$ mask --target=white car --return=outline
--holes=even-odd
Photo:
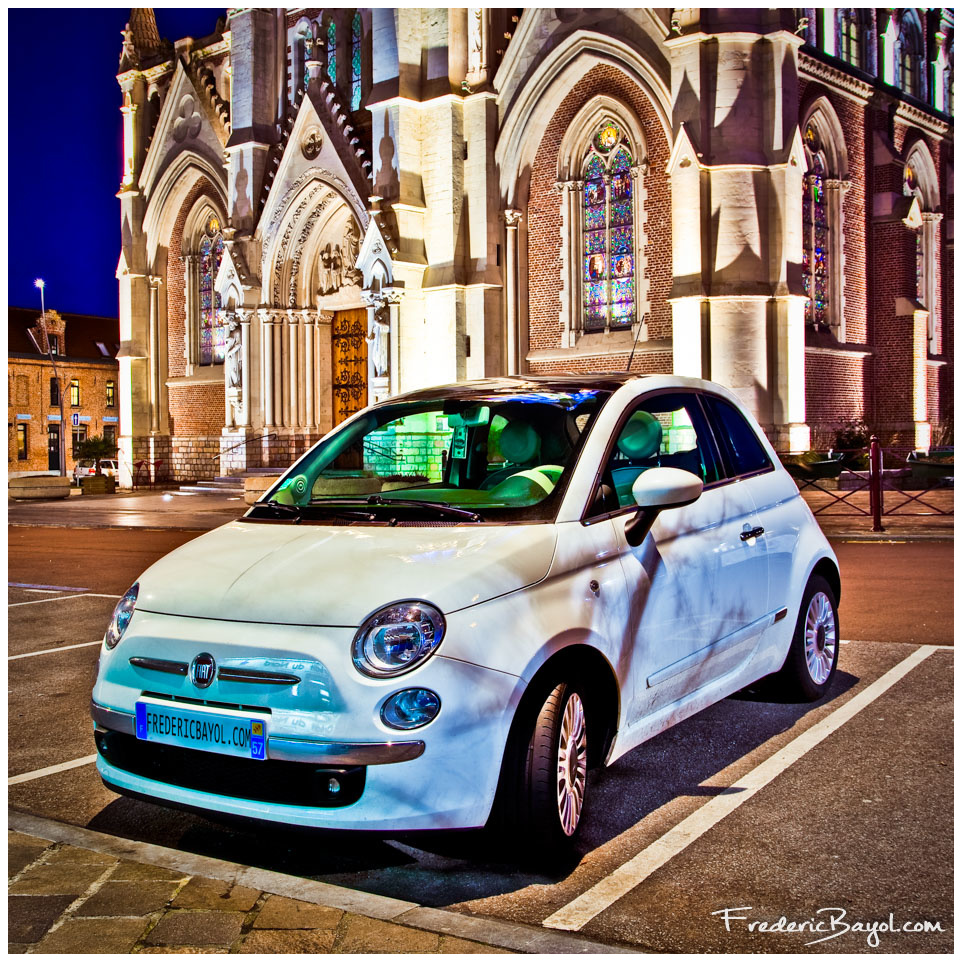
[[[96,475],[96,462],[92,459],[84,459],[76,463],[73,470],[74,483],[79,484],[82,477],[90,477]],[[114,459],[100,459],[100,473],[106,476],[113,477],[117,477],[117,461]]]
[[[337,427],[303,456],[243,517],[190,542],[149,568],[118,604],[104,641],[92,703],[99,771],[108,788],[157,803],[293,825],[389,833],[496,826],[532,852],[553,853],[575,840],[584,818],[589,768],[609,764],[653,736],[763,677],[787,696],[817,700],[831,685],[839,651],[839,569],[835,555],[768,441],[734,394],[709,382],[672,376],[601,375],[487,380],[422,390],[367,408]]]

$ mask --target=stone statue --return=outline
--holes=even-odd
[[[382,377],[387,375],[389,366],[388,353],[388,343],[390,328],[390,315],[388,306],[382,303],[375,306],[371,330],[366,339],[372,343],[370,354],[372,361],[375,377]]]
[[[344,276],[346,284],[361,286],[364,274],[356,267],[361,245],[359,230],[353,217],[349,217],[344,233],[343,240]]]
[[[242,337],[240,324],[236,317],[231,315],[228,322],[229,326],[226,345],[226,385],[228,389],[241,389],[243,381]]]

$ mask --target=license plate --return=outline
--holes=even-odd
[[[135,716],[135,735],[140,740],[207,751],[239,757],[261,760],[266,759],[267,727],[265,719],[227,711],[201,710],[173,705],[137,701]]]

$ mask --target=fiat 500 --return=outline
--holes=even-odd
[[[671,726],[765,676],[781,698],[818,699],[831,684],[839,651],[839,570],[833,552],[765,436],[733,393],[708,382],[672,376],[616,376],[492,379],[421,390],[366,408],[342,423],[300,458],[242,517],[189,543],[150,567],[119,601],[104,639],[92,704],[99,773],[109,789],[162,804],[289,825],[394,833],[493,826],[496,834],[519,839],[528,852],[556,852],[576,839],[585,817],[589,768],[606,765]]]

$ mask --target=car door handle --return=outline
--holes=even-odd
[[[743,541],[747,541],[751,539],[759,537],[764,534],[764,527],[756,527],[747,531],[743,531],[740,535],[740,539]]]

